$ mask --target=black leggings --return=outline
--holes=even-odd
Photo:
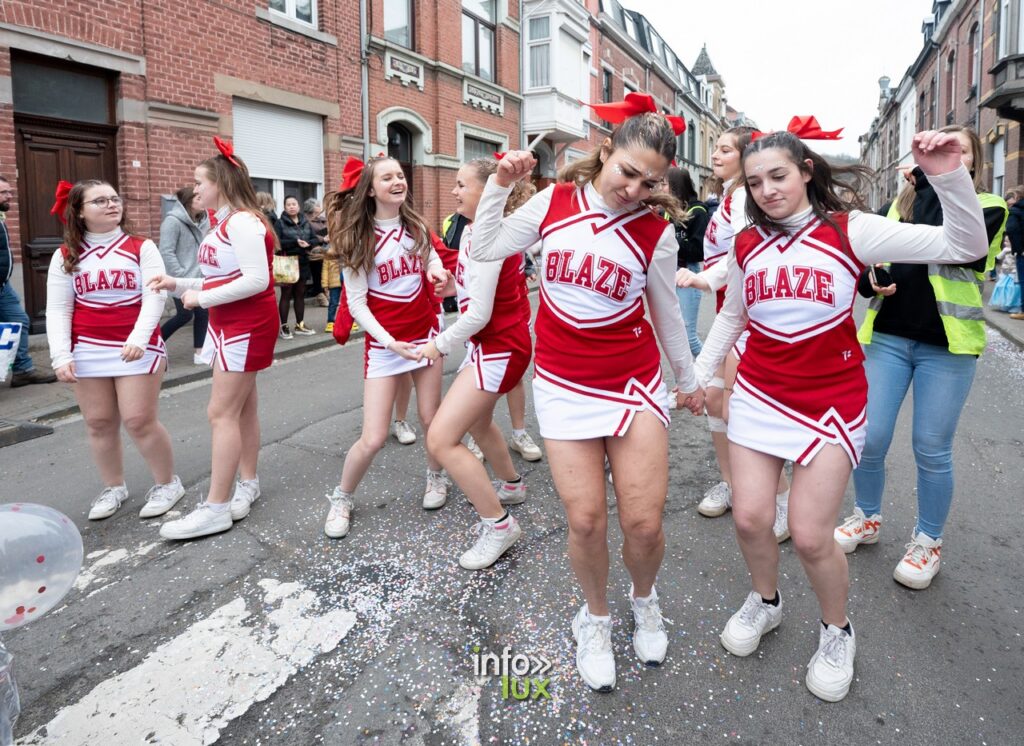
[[[279,313],[282,325],[288,324],[289,315],[289,302],[293,300],[295,312],[296,323],[300,324],[304,321],[305,299],[306,281],[300,277],[299,281],[295,283],[287,285],[279,285],[281,292],[279,304]]]
[[[208,322],[208,310],[200,307],[190,310],[185,308],[179,298],[173,297],[176,310],[175,316],[165,322],[161,328],[161,336],[166,340],[176,331],[191,320],[193,320],[193,347],[200,350],[204,345]]]

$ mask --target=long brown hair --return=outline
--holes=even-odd
[[[984,156],[982,143],[976,132],[971,128],[960,125],[949,125],[940,129],[939,132],[946,133],[965,133],[970,141],[973,167],[970,171],[977,194],[985,191],[983,180],[983,160]],[[896,207],[901,220],[905,222],[913,222],[913,207],[916,196],[916,188],[908,183],[896,198]]]
[[[515,182],[506,200],[504,208],[504,216],[508,216],[527,202],[536,192],[536,186],[526,179]],[[497,171],[499,161],[488,158],[479,158],[469,161],[465,165],[471,168],[481,184],[486,184],[489,176]]]
[[[198,167],[205,170],[208,179],[217,185],[220,194],[234,209],[250,213],[264,224],[268,235],[272,236],[274,251],[279,250],[280,246],[276,231],[261,209],[247,167],[244,162],[237,154],[233,155],[234,163],[230,162],[223,154],[219,154],[200,163]]]
[[[846,239],[831,216],[832,213],[866,209],[861,196],[865,182],[873,171],[860,164],[845,166],[833,166],[793,134],[787,131],[778,131],[766,135],[752,142],[744,149],[741,164],[752,154],[774,148],[785,152],[802,174],[809,174],[811,178],[806,184],[807,197],[813,212],[822,221],[836,229]],[[764,212],[753,198],[747,198],[745,210],[751,223],[766,230],[785,233],[787,229]]]
[[[78,263],[85,234],[87,230],[85,222],[81,215],[86,191],[97,186],[111,186],[108,182],[97,179],[87,179],[75,183],[69,193],[64,215],[66,221],[63,238],[67,252],[63,262],[63,269],[65,273],[70,274],[78,269]],[[126,205],[122,201],[122,215],[118,226],[126,233],[131,233],[131,227],[127,215]]]
[[[374,197],[370,196],[376,166],[385,161],[398,161],[386,156],[370,159],[365,165],[357,184],[352,189],[329,193],[324,200],[328,223],[329,241],[332,255],[337,257],[343,267],[369,274],[374,270],[376,242],[374,227],[376,205]],[[398,210],[401,223],[415,242],[413,251],[426,266],[431,247],[430,232],[425,221],[410,205],[407,197]]]
[[[628,118],[614,129],[610,137],[586,156],[563,167],[558,175],[559,181],[574,183],[579,186],[593,181],[601,172],[603,164],[601,156],[609,157],[617,148],[633,146],[656,151],[670,163],[676,154],[676,138],[671,126],[664,116],[654,113],[646,113]],[[641,202],[659,213],[665,213],[674,220],[681,222],[686,221],[685,209],[673,195],[662,192],[650,196]]]

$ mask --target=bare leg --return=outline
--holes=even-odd
[[[783,461],[779,458],[750,449],[735,443],[730,444],[732,462],[736,467],[733,488],[733,518],[738,541],[752,579],[753,589],[766,599],[774,597],[778,581],[778,567],[779,549],[773,530],[775,515],[775,490]]]
[[[364,379],[363,420],[361,436],[348,451],[344,462],[340,484],[343,491],[347,493],[354,493],[376,455],[384,445],[387,435],[390,416],[395,397],[396,388],[400,376]]]
[[[160,372],[154,374],[125,376],[113,379],[117,397],[117,405],[125,428],[149,467],[156,484],[167,484],[173,479],[174,465],[170,436],[158,418],[158,401],[163,372],[163,365]]]
[[[441,361],[432,365],[417,369],[412,372],[412,381],[416,388],[418,415],[425,438],[428,434],[431,422],[440,405],[441,399],[442,377],[443,371]],[[440,462],[427,451],[427,460],[428,466],[433,472],[442,469]]]
[[[712,439],[716,454],[722,481],[732,486],[729,444],[726,432],[711,432]],[[709,386],[706,391],[707,395],[705,406],[708,416],[727,420],[727,413],[725,406],[724,390],[715,386]],[[725,372],[725,363],[716,372],[716,377],[724,377]]]
[[[80,378],[74,386],[74,392],[85,422],[91,451],[102,481],[107,488],[124,483],[123,450],[120,435],[120,418],[114,378]]]
[[[256,372],[230,372],[221,370],[215,366],[213,370],[213,383],[208,411],[212,432],[212,462],[210,484],[207,499],[209,503],[221,504],[230,501],[233,486],[239,466],[242,451],[241,414],[246,402],[255,386]]]
[[[394,409],[394,420],[399,421],[406,421],[408,416],[408,411],[413,385],[412,375],[407,373],[397,377],[397,384]]]
[[[511,423],[513,430],[525,430],[526,426],[525,418],[526,408],[526,399],[525,388],[522,378],[519,382],[506,396],[506,399]]]
[[[244,481],[255,479],[257,475],[258,458],[261,444],[261,434],[258,413],[258,400],[257,385],[254,384],[243,406],[239,421],[241,432],[241,447],[239,463],[239,478]]]

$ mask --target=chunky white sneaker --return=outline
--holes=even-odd
[[[859,507],[855,507],[854,514],[844,519],[840,526],[834,530],[834,539],[846,554],[851,553],[861,544],[873,544],[878,542],[881,520],[881,514],[875,514],[867,517]]]
[[[854,661],[856,650],[856,644],[852,626],[850,634],[833,625],[821,627],[818,649],[809,662],[805,681],[808,689],[817,697],[828,702],[837,702],[846,697],[854,676]]]
[[[471,548],[462,554],[458,562],[464,569],[475,570],[483,569],[492,565],[520,538],[522,532],[518,522],[510,515],[506,520],[502,523],[505,527],[500,529],[491,521],[482,520],[476,525],[475,529],[478,533],[477,539]]]
[[[707,517],[716,517],[721,515],[731,508],[731,488],[726,482],[721,481],[706,491],[703,498],[697,508],[699,513]]]
[[[773,532],[778,543],[782,543],[786,541],[790,538],[790,531],[788,525],[788,502],[779,502],[779,498],[789,494],[788,492],[781,495],[777,495],[776,508],[776,515],[773,527]]]
[[[296,324],[294,330],[294,334],[298,335],[307,336],[313,335],[317,333],[315,329],[312,329],[305,326],[304,322],[300,322]]]
[[[160,529],[160,536],[165,539],[176,540],[184,540],[197,538],[229,530],[233,523],[229,509],[218,511],[213,510],[207,502],[202,502],[191,513],[180,519],[164,523]]]
[[[633,637],[634,650],[641,662],[649,666],[655,666],[660,664],[664,661],[667,650],[668,640],[664,624],[669,621],[663,618],[658,601],[657,591],[653,588],[650,596],[646,599],[638,599],[633,596],[633,591],[631,586],[630,600],[635,626]]]
[[[392,426],[392,434],[400,444],[407,445],[415,443],[417,439],[416,433],[410,425],[405,420],[395,420]]]
[[[324,527],[324,534],[331,538],[340,538],[345,536],[349,530],[353,505],[351,497],[342,491],[341,486],[336,486],[332,494],[326,497],[332,503]]]
[[[185,490],[178,476],[174,475],[170,483],[154,485],[146,494],[146,501],[139,514],[140,518],[150,518],[160,516],[170,511],[184,495]]]
[[[942,539],[933,539],[920,532],[916,532],[906,547],[906,553],[896,567],[894,573],[894,579],[898,582],[907,587],[918,590],[927,588],[940,568],[940,558]]]
[[[729,620],[720,636],[721,643],[731,654],[742,657],[747,656],[756,650],[763,635],[780,625],[782,615],[781,593],[779,597],[779,604],[775,606],[764,602],[761,596],[755,591],[751,591],[740,609]]]
[[[479,461],[483,462],[485,459],[483,452],[476,443],[474,439],[471,435],[466,435],[465,444],[468,449]]]
[[[616,681],[615,661],[611,643],[611,621],[597,621],[590,614],[585,603],[572,620],[572,632],[577,644],[576,661],[578,672],[588,686],[595,691],[608,692],[613,691]]]
[[[261,494],[258,477],[251,480],[240,480],[236,482],[235,489],[230,502],[230,513],[233,520],[238,521],[243,519],[249,514],[252,504],[258,499]]]
[[[524,460],[531,462],[540,461],[543,455],[541,450],[532,439],[528,433],[524,433],[520,435],[514,435],[508,440],[510,449],[519,453]]]
[[[441,508],[445,505],[450,482],[442,470],[435,472],[428,469],[427,474],[427,481],[422,503],[424,509],[432,510]]]
[[[518,482],[507,482],[503,480],[495,480],[491,482],[493,486],[501,504],[506,506],[520,504],[525,501],[527,493],[527,489],[525,480],[521,478]]]
[[[128,499],[129,495],[127,488],[125,484],[121,484],[113,487],[107,487],[92,501],[90,510],[88,516],[89,520],[99,520],[107,518],[113,515],[119,508],[124,501]]]
[[[196,366],[206,366],[207,364],[203,359],[201,354],[197,353],[194,353],[193,358],[193,364]]]
[[[293,339],[293,335],[288,325],[286,324],[282,324],[280,329],[279,336],[282,339],[289,340]]]

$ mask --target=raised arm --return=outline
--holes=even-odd
[[[554,186],[550,187],[535,195],[511,215],[503,218],[504,207],[511,187],[502,187],[496,181],[496,175],[490,175],[477,208],[477,217],[473,224],[474,237],[470,251],[470,258],[476,261],[501,261],[512,255],[525,251],[539,241],[540,226],[548,211]]]

